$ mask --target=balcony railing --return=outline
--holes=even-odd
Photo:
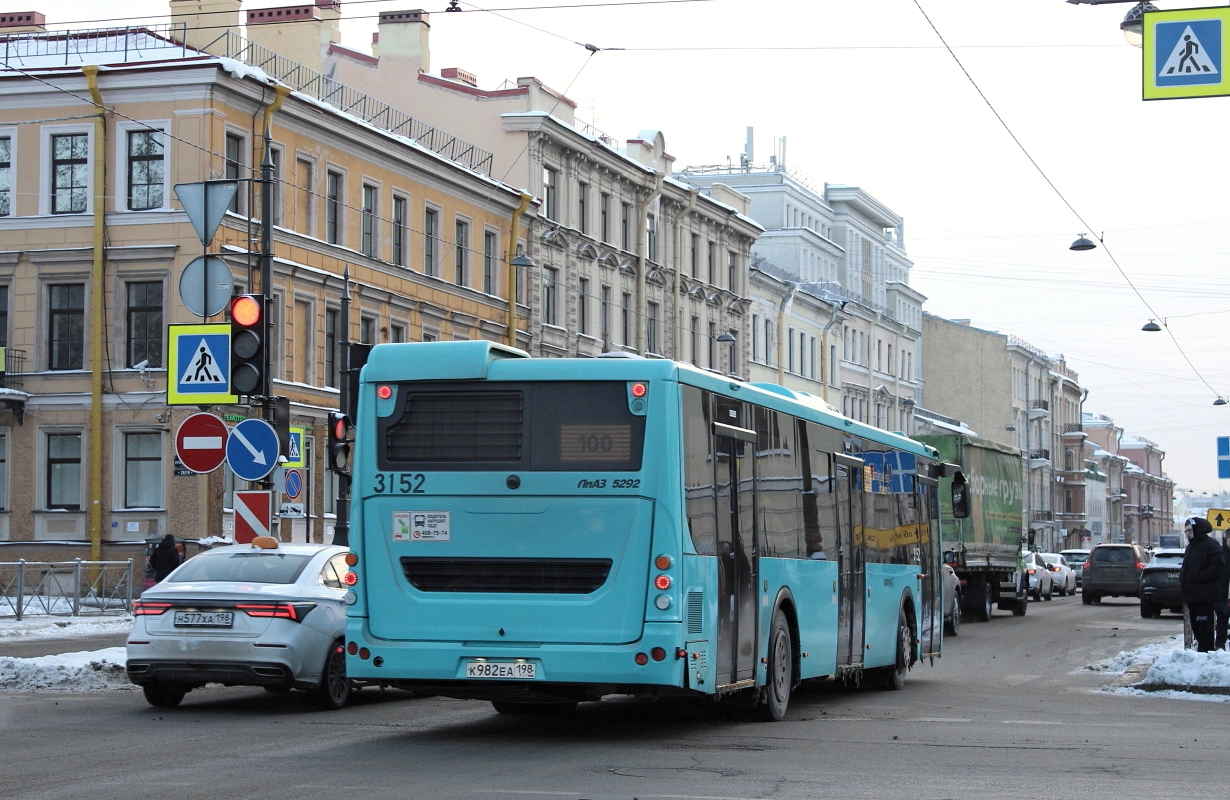
[[[135,61],[174,57],[175,54],[160,51],[178,51],[180,57],[187,56],[186,35],[186,22],[128,27],[45,32],[29,32],[9,34],[3,37],[4,67],[30,68],[37,67],[71,66],[108,60],[124,63]]]
[[[1066,423],[1063,428],[1063,434],[1083,434],[1083,427],[1082,423]]]
[[[1037,510],[1032,512],[1032,520],[1036,522],[1047,521],[1053,521],[1053,512],[1049,510]]]
[[[1050,449],[1035,449],[1029,451],[1029,458],[1032,460],[1050,460]]]
[[[24,350],[9,348],[0,348],[0,388],[11,389],[21,389],[24,384],[24,366],[26,354]]]

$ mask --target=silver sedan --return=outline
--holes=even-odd
[[[1066,596],[1075,594],[1077,582],[1076,574],[1062,554],[1052,553],[1040,553],[1041,557],[1051,572],[1056,591],[1062,596]]]
[[[350,684],[346,677],[344,652],[346,548],[333,546],[280,544],[270,537],[259,537],[253,545],[234,545],[214,549],[187,560],[163,581],[145,592],[134,608],[135,622],[127,643],[127,669],[130,680],[141,686],[148,702],[157,707],[176,707],[188,691],[210,683],[261,686],[272,692],[308,689],[325,708],[340,708],[349,700]]]

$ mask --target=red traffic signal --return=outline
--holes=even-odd
[[[349,474],[349,465],[351,444],[353,440],[351,436],[352,425],[348,416],[340,412],[330,411],[329,416],[327,459],[327,465],[330,470],[342,475]]]
[[[264,312],[264,299],[258,295],[239,295],[232,300],[230,309],[231,323],[231,390],[236,395],[258,395],[264,392],[264,378],[267,367],[268,327]]]
[[[232,322],[242,327],[249,328],[259,323],[262,316],[262,308],[261,299],[254,295],[242,295],[234,298],[231,305],[231,318]]]

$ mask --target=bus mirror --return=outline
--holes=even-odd
[[[952,511],[955,518],[961,519],[970,517],[969,488],[965,476],[958,470],[952,477],[951,496]]]

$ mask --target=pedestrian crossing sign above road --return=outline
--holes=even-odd
[[[288,444],[288,451],[285,455],[285,461],[280,465],[287,469],[302,469],[307,467],[304,446],[304,438],[306,434],[306,429],[302,427],[291,427],[289,431]]]
[[[237,403],[239,398],[230,391],[230,324],[168,325],[167,392],[167,405],[204,405]]]
[[[1164,11],[1145,12],[1143,35],[1144,100],[1187,98],[1230,95],[1230,86],[1223,61],[1226,31],[1230,29],[1230,7],[1217,7]]]

